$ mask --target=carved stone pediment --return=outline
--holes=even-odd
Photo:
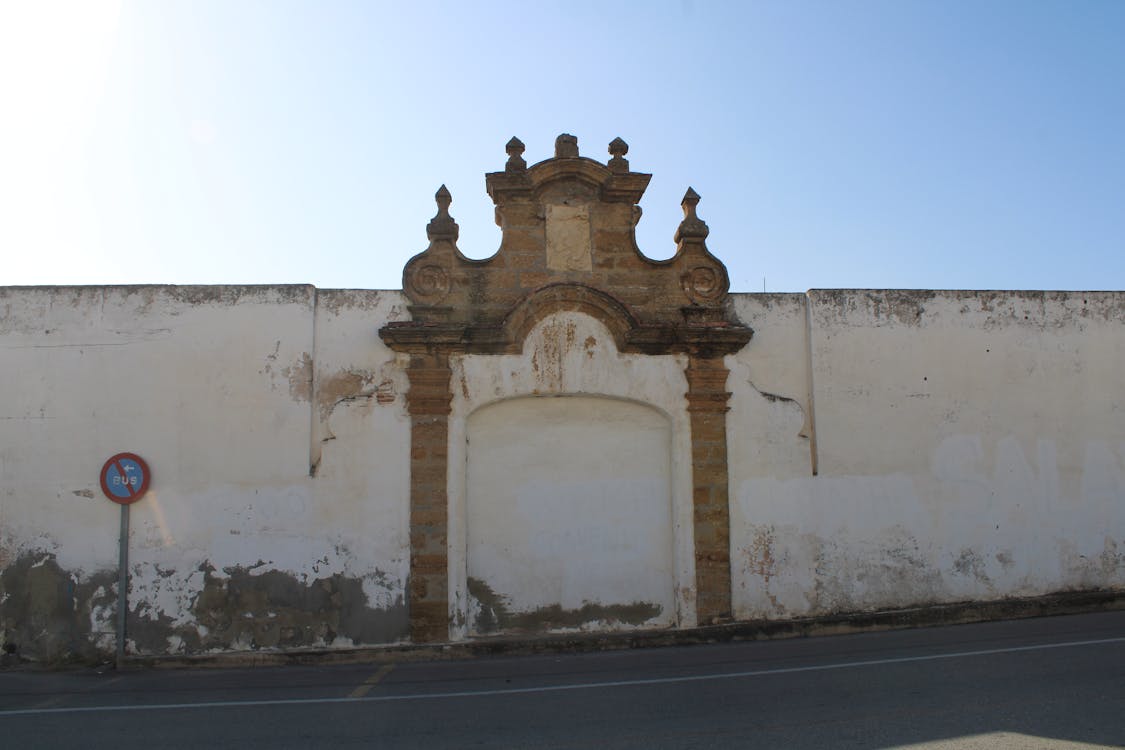
[[[629,171],[627,144],[618,137],[610,145],[607,165],[579,155],[576,138],[565,134],[556,139],[556,156],[529,167],[522,157],[524,145],[514,137],[507,145],[508,160],[504,170],[486,175],[487,190],[496,204],[496,220],[503,233],[497,253],[487,260],[468,260],[457,248],[458,226],[448,212],[452,197],[443,185],[435,195],[439,210],[427,228],[430,246],[405,264],[402,288],[411,302],[412,321],[390,323],[379,334],[394,349],[413,352],[436,346],[450,352],[492,353],[520,350],[527,321],[560,309],[580,309],[603,320],[614,333],[621,351],[653,353],[688,352],[703,356],[716,356],[741,349],[753,333],[733,316],[727,298],[729,282],[725,266],[706,249],[707,226],[695,213],[700,197],[689,188],[682,203],[684,217],[675,236],[678,251],[671,259],[656,262],[645,257],[636,245],[635,228],[642,212],[638,204],[652,175]]]

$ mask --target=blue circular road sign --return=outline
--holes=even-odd
[[[151,478],[151,472],[146,462],[134,453],[119,453],[106,461],[102,468],[100,481],[103,492],[111,500],[120,504],[130,504],[140,499],[148,489]]]

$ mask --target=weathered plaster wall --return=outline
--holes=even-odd
[[[408,627],[405,592],[409,567],[408,508],[410,427],[403,400],[407,387],[403,366],[377,336],[379,324],[408,317],[405,300],[399,292],[360,290],[320,290],[317,296],[311,414],[312,434],[306,464],[315,499],[314,511],[302,528],[304,536],[322,546],[318,560],[328,559],[327,571],[360,583],[363,594],[352,604],[365,613],[349,630],[337,630],[336,640],[324,639],[327,646],[392,642],[405,639]]]
[[[1044,593],[1069,589],[1125,586],[1125,398],[1125,294],[1110,293],[844,291],[811,291],[808,296],[810,352],[816,475],[800,470],[792,450],[779,456],[770,445],[785,434],[768,434],[743,418],[731,419],[732,439],[749,441],[777,458],[777,471],[732,459],[732,495],[740,526],[733,547],[738,618],[777,617]],[[751,301],[739,300],[759,335],[739,357],[753,373],[760,360],[775,361],[768,316],[753,320]],[[785,359],[797,383],[801,369],[794,356]]]
[[[55,659],[113,650],[119,508],[103,498],[97,479],[103,460],[125,449],[143,454],[154,471],[153,490],[131,509],[130,650],[157,653],[395,640],[404,630],[401,499],[363,490],[375,471],[386,494],[401,490],[401,476],[395,484],[393,457],[362,462],[346,479],[310,479],[311,431],[334,427],[335,409],[312,409],[315,289],[308,287],[152,287],[0,289],[0,351],[4,384],[0,401],[0,625],[5,643],[31,655]],[[376,309],[385,320],[397,295],[367,293],[365,300],[346,294],[330,303],[320,321],[324,384],[347,368],[377,368],[386,357],[370,324],[354,361],[338,353],[358,338],[355,306]],[[379,449],[394,440],[393,419],[339,419],[359,435],[353,443]]]
[[[91,657],[113,651],[118,508],[102,497],[96,475],[107,456],[128,449],[146,456],[155,473],[152,492],[132,508],[130,652],[165,653],[390,643],[408,636],[410,422],[405,405],[407,363],[381,342],[379,328],[410,316],[402,293],[286,287],[0,288],[0,629],[4,642],[35,658]],[[732,295],[735,314],[756,331],[748,347],[726,359],[733,605],[739,619],[774,618],[1125,585],[1125,293],[879,292],[850,290],[791,295]],[[519,354],[454,355],[448,448],[450,638],[478,633],[696,625],[691,458],[685,355],[621,354],[603,323],[578,312],[558,312],[535,325]],[[568,515],[560,497],[527,489],[538,475],[560,477],[560,466],[593,488]],[[574,542],[568,556],[527,543],[502,566],[489,562],[514,539],[568,523],[558,537]],[[516,423],[536,450],[501,477],[507,443],[492,440]],[[562,436],[538,445],[534,425],[544,404],[561,408]],[[586,470],[615,443],[641,452]],[[622,595],[621,575],[640,577],[635,596]],[[574,441],[578,421],[591,425],[586,443]],[[530,504],[530,515],[511,512],[511,498]],[[617,481],[622,502],[613,507],[608,490]],[[476,464],[475,448],[498,449]],[[535,574],[544,563],[570,567]],[[663,464],[652,445],[666,441]]]

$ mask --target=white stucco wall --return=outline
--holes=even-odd
[[[974,292],[887,292],[861,291],[810,291],[809,341],[817,475],[784,469],[772,474],[737,464],[732,476],[733,509],[740,522],[731,548],[737,565],[736,613],[739,618],[779,617],[1036,594],[1079,588],[1118,588],[1125,585],[1125,379],[1125,295],[1110,293]],[[730,426],[733,441],[770,442],[753,424],[737,418]],[[755,352],[756,339],[741,356],[750,369],[774,347]]]
[[[328,559],[327,571],[362,580],[367,606],[377,610],[395,609],[405,618],[405,589],[409,572],[409,463],[410,423],[404,397],[408,388],[405,366],[378,336],[378,329],[390,321],[408,319],[406,298],[399,292],[363,290],[321,290],[317,295],[312,421],[309,465],[316,504],[304,532],[324,547],[318,559]],[[368,636],[385,636],[388,628],[381,628]]]
[[[0,609],[6,639],[56,631],[59,650],[83,643],[111,650],[119,509],[101,495],[97,475],[105,459],[121,450],[140,453],[154,469],[152,492],[131,508],[131,651],[150,654],[262,647],[337,646],[403,640],[407,633],[410,422],[405,410],[406,362],[382,345],[379,327],[410,316],[402,293],[286,287],[160,287],[0,288],[0,567],[5,593]],[[1125,293],[891,292],[845,290],[793,295],[732,295],[734,310],[756,333],[746,349],[725,359],[730,370],[728,429],[733,604],[737,619],[778,618],[1125,586]],[[560,313],[539,322],[519,354],[454,357],[449,435],[449,575],[451,638],[467,638],[479,629],[480,601],[470,591],[469,578],[493,578],[553,561],[566,569],[519,580],[502,593],[510,613],[656,600],[661,614],[638,622],[593,621],[592,627],[695,626],[695,580],[686,357],[620,354],[603,324],[580,313]],[[536,422],[539,399],[566,403],[588,441],[559,440],[547,463],[521,459],[502,477],[503,449],[477,464],[470,443],[476,423]],[[624,506],[586,505],[577,518],[559,513],[559,499],[533,482],[564,467],[601,489],[623,480]],[[638,434],[667,442],[663,465],[648,448],[621,464],[622,474],[587,470]],[[538,550],[534,534],[569,521],[569,555]],[[622,602],[620,574],[631,566],[646,573],[637,596]],[[504,505],[485,505],[494,491],[531,509],[532,526]],[[60,620],[49,608],[70,595],[86,602]],[[490,566],[489,555],[515,545],[508,573]]]
[[[132,651],[177,652],[198,635],[204,648],[210,635],[196,607],[205,588],[241,575],[240,591],[257,583],[288,587],[275,601],[300,595],[301,587],[337,574],[359,583],[371,609],[403,608],[406,484],[401,446],[409,434],[400,399],[369,419],[315,409],[311,400],[315,336],[321,345],[320,377],[327,382],[342,368],[378,368],[390,355],[378,343],[372,309],[385,320],[399,295],[368,293],[361,304],[331,298],[314,331],[315,289],[308,287],[164,287],[0,289],[0,349],[4,382],[0,424],[0,555],[6,568],[21,560],[53,560],[76,585],[90,579],[116,578],[120,510],[103,496],[97,480],[103,461],[115,453],[132,450],[146,459],[154,475],[151,492],[130,508],[130,598]],[[371,454],[347,472],[339,473],[329,450],[322,480],[310,478],[310,456],[326,426],[352,433],[348,451]],[[262,632],[232,626],[231,640],[215,647],[247,647],[276,640],[286,616],[262,606]],[[101,646],[113,647],[113,609],[103,606],[90,613],[90,628]],[[327,640],[352,644],[352,639],[327,633]],[[223,596],[253,599],[252,594],[229,591]]]
[[[616,629],[629,626],[662,627],[675,624],[671,479],[671,423],[666,414],[631,400],[575,396],[540,396],[503,400],[472,413],[467,426],[466,563],[471,594],[476,594],[469,618],[470,632],[504,629],[506,620],[526,620],[525,629]]]

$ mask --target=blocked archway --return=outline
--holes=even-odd
[[[596,628],[663,627],[675,624],[672,518],[671,423],[659,410],[631,401],[575,395],[513,398],[476,410],[467,420],[466,521],[469,635]]]

